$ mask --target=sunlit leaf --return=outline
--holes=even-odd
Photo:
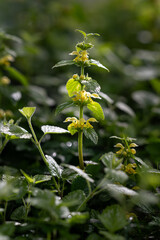
[[[78,168],[72,165],[67,164],[63,164],[63,166],[64,166],[72,170],[73,170],[78,173],[78,175],[82,177],[88,181],[90,182],[94,182],[94,181],[91,177],[87,176],[89,175],[85,173],[85,172]]]
[[[28,182],[29,183],[33,184],[35,180],[36,179],[32,178],[22,170],[20,170],[21,172],[24,176]]]
[[[56,67],[61,67],[69,65],[72,65],[76,63],[72,60],[64,60],[62,61],[61,61],[56,64],[52,67],[52,69]]]
[[[24,107],[21,109],[19,109],[19,112],[28,119],[30,119],[32,117],[36,110],[36,107]]]
[[[69,79],[66,85],[66,88],[68,92],[69,97],[72,97],[73,96],[75,92],[79,92],[81,89],[81,83],[79,81],[75,81],[77,80],[70,78],[72,79]]]
[[[102,68],[108,71],[109,73],[109,69],[103,65],[98,61],[93,59],[90,59],[89,61],[90,65],[94,65],[100,68]]]
[[[51,156],[47,155],[45,156],[47,161],[50,172],[52,176],[56,177],[61,178],[62,172],[62,167],[57,164],[57,163]]]
[[[48,134],[58,134],[69,133],[69,131],[68,130],[55,126],[45,125],[41,127],[41,129],[45,135]]]
[[[98,103],[94,101],[90,102],[88,105],[87,103],[87,108],[92,111],[93,114],[95,118],[99,120],[100,119],[104,120],[102,119],[104,119],[104,114],[102,108],[99,103]]]
[[[101,88],[97,81],[95,80],[91,80],[93,79],[89,80],[82,80],[81,83],[83,85],[85,85],[85,90],[92,93],[92,92],[95,93],[99,93]]]

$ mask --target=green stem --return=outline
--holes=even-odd
[[[48,162],[47,161],[45,157],[44,153],[38,140],[35,133],[33,128],[32,125],[31,121],[32,120],[28,119],[28,123],[34,139],[34,142],[39,151],[40,154],[42,158],[49,170],[50,171]],[[60,190],[58,185],[56,181],[54,176],[52,176],[52,178],[54,182],[56,188],[59,194],[60,194]]]
[[[6,220],[6,215],[8,203],[6,200],[4,207],[4,214],[3,217],[5,223]]]
[[[9,140],[5,139],[2,144],[1,148],[0,149],[0,154],[1,154]]]
[[[80,130],[78,133],[78,146],[79,160],[80,167],[83,171],[84,168],[83,155],[83,130]],[[80,119],[83,118],[83,106],[80,106],[80,116],[79,117]]]

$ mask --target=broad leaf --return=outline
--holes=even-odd
[[[48,165],[51,175],[55,177],[55,176],[59,178],[61,178],[62,172],[62,167],[57,164],[57,163],[51,156],[45,155]]]
[[[112,234],[108,232],[104,231],[100,231],[101,234],[108,240],[124,240],[126,239],[122,236],[116,234]]]
[[[64,103],[63,103],[57,106],[55,113],[56,115],[60,113],[62,111],[67,108],[74,106],[74,102],[69,101]]]
[[[117,158],[115,154],[112,152],[108,152],[110,153],[106,153],[103,155],[102,156],[100,159],[106,167],[112,169],[112,168],[116,168],[121,162],[121,160]]]
[[[78,29],[76,29],[76,31],[81,33],[84,37],[85,39],[87,35],[84,31]]]
[[[72,192],[71,192],[63,198],[63,202],[67,204],[68,204],[70,210],[72,211],[76,211],[76,210],[81,204],[85,199],[86,197],[83,191],[81,190],[77,190]]]
[[[85,85],[85,90],[92,93],[93,91],[93,93],[97,93],[98,94],[99,93],[101,88],[99,84],[98,84],[96,80],[91,80],[93,79],[89,80],[82,80],[81,83],[83,85]]]
[[[15,139],[29,139],[33,136],[29,133],[23,128],[16,125],[7,123],[8,124],[0,124],[0,133],[4,135],[5,135],[5,136],[8,140]]]
[[[85,172],[78,168],[72,165],[67,164],[63,164],[63,166],[64,166],[72,170],[73,170],[78,173],[78,175],[82,177],[88,181],[90,182],[94,182],[94,180],[88,176],[89,175],[85,173]]]
[[[90,139],[94,144],[97,144],[98,140],[98,136],[94,129],[92,128],[83,128],[84,136],[85,134],[86,138]]]
[[[22,85],[27,86],[28,85],[28,81],[26,77],[24,75],[14,68],[9,66],[8,66],[5,68],[6,70],[10,75],[10,76],[20,82]]]
[[[112,233],[113,233],[125,227],[127,223],[125,213],[122,208],[118,205],[112,205],[108,207],[101,213],[103,214],[99,215],[99,217],[100,220],[108,231]]]
[[[119,170],[110,169],[106,168],[105,171],[106,175],[107,173],[106,177],[110,179],[114,182],[124,183],[128,179],[128,175],[124,172]]]
[[[136,162],[137,163],[142,165],[143,167],[148,168],[150,167],[140,158],[135,156],[134,158]]]
[[[124,196],[122,195],[131,196],[137,196],[138,194],[134,191],[126,187],[120,185],[114,184],[109,184],[111,183],[107,184],[105,187],[103,184],[103,187],[107,189],[112,195],[118,198]]]
[[[26,210],[24,206],[21,206],[17,208],[12,212],[11,217],[12,220],[19,220],[17,221],[24,220],[26,217]]]
[[[72,180],[76,178],[77,176],[77,174],[74,170],[67,168],[63,170],[62,177],[64,180]]]
[[[94,101],[90,102],[92,103],[87,104],[87,108],[92,111],[92,112],[96,119],[99,119],[97,120],[102,119],[103,121],[104,117],[104,114],[102,108],[99,103],[98,103]]]
[[[70,79],[69,79],[66,85],[66,88],[68,92],[69,97],[72,97],[73,96],[75,92],[79,92],[81,89],[81,83],[78,81],[72,78]]]
[[[84,224],[89,217],[89,213],[87,212],[82,212],[84,213],[78,212],[72,212],[69,216],[69,218],[67,220],[68,223],[72,225],[79,224]],[[71,239],[70,237],[69,239]],[[73,239],[75,239],[74,237]]]
[[[68,130],[55,126],[45,125],[41,127],[41,129],[45,135],[48,134],[58,134],[69,133],[69,131]]]
[[[56,67],[61,67],[69,65],[72,65],[76,63],[72,60],[64,60],[62,61],[61,61],[56,64],[52,67],[52,69]]]
[[[43,182],[50,181],[52,177],[49,175],[35,175],[34,178],[35,180],[35,184],[38,184]]]
[[[19,109],[19,112],[28,119],[30,119],[33,115],[35,113],[36,107],[24,107],[21,109]]]
[[[102,68],[108,71],[109,73],[109,69],[103,65],[98,61],[93,59],[90,59],[89,61],[90,65],[94,65],[98,67]]]
[[[32,178],[22,170],[20,170],[21,172],[24,176],[28,182],[29,183],[33,184],[35,180],[36,179]]]

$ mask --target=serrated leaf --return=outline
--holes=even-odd
[[[64,169],[62,173],[62,178],[66,180],[72,180],[76,178],[77,177],[77,173],[73,170],[68,168],[66,169]]]
[[[49,155],[45,155],[48,165],[51,175],[55,177],[61,178],[62,172],[63,171],[61,166],[59,166],[55,160],[50,156]]]
[[[11,217],[12,220],[19,220],[17,221],[24,220],[26,217],[26,210],[24,206],[21,206],[17,208],[12,212]]]
[[[95,80],[82,80],[81,83],[83,85],[85,85],[85,90],[92,93],[92,92],[95,93],[99,94],[101,88],[97,81]]]
[[[112,195],[113,193],[113,196],[117,197],[121,197],[122,195],[131,196],[136,196],[138,195],[137,192],[134,191],[126,187],[120,185],[114,184],[110,184],[109,182],[106,186],[106,188]]]
[[[94,182],[94,180],[87,175],[89,174],[87,174],[80,169],[72,165],[67,164],[63,164],[63,166],[64,166],[72,170],[73,170],[78,173],[78,175],[84,178],[85,179],[90,182]]]
[[[69,97],[72,97],[73,96],[75,92],[79,92],[81,89],[81,83],[80,82],[75,80],[75,79],[72,78],[68,80],[66,86],[66,88],[68,92]]]
[[[69,65],[72,65],[76,63],[72,60],[64,60],[62,61],[61,61],[56,64],[52,67],[52,69],[56,67],[61,67]]]
[[[68,223],[72,225],[79,224],[84,224],[89,217],[89,213],[87,212],[84,213],[83,211],[83,213],[79,212],[72,212],[69,216],[68,220],[67,218]]]
[[[52,177],[49,175],[38,175],[40,174],[34,176],[35,182],[35,184],[38,184],[43,182],[50,181]]]
[[[140,164],[146,168],[150,168],[149,167],[141,158],[135,156],[134,158],[136,162],[140,163]]]
[[[33,136],[29,133],[23,128],[16,125],[7,123],[8,124],[0,124],[0,133],[5,135],[5,136],[8,140],[17,139],[29,139]]]
[[[1,224],[0,229],[0,240],[9,240],[11,239],[7,236],[12,236],[15,230],[15,226],[13,222],[8,222],[10,221],[6,222],[8,221],[5,222],[7,223]]]
[[[108,232],[104,231],[100,231],[101,234],[108,240],[124,240],[126,239],[122,236],[116,234],[112,234]]]
[[[107,168],[111,169],[116,167],[121,163],[121,159],[120,161],[113,152],[108,152],[110,153],[104,153],[106,154],[102,155],[100,159]]]
[[[41,127],[41,129],[45,135],[48,134],[58,134],[69,133],[69,131],[68,130],[55,126],[45,125]]]
[[[35,180],[36,179],[32,178],[21,169],[20,170],[21,172],[24,176],[28,182],[28,183],[32,183],[33,184]]]
[[[89,62],[90,65],[94,65],[98,67],[102,68],[108,71],[109,73],[109,69],[103,65],[98,61],[93,59],[90,59]]]
[[[24,107],[21,109],[19,109],[19,112],[28,119],[30,119],[33,115],[35,113],[36,107]]]
[[[87,103],[87,108],[92,111],[93,114],[95,118],[99,120],[100,119],[104,120],[102,119],[104,119],[104,114],[102,108],[99,103],[98,103],[94,101],[90,102],[88,105]]]
[[[101,213],[103,214],[99,215],[99,217],[100,220],[108,231],[112,233],[113,233],[125,227],[127,223],[125,213],[122,208],[118,205],[112,205],[108,207]]]
[[[117,182],[122,183],[126,182],[127,178],[128,180],[128,175],[124,172],[120,170],[108,169],[107,167],[105,170],[106,175],[107,173],[107,178],[111,179],[113,182]]]
[[[56,115],[60,113],[62,111],[67,108],[74,106],[74,102],[69,101],[64,103],[63,103],[57,106],[55,113]]]
[[[94,129],[92,128],[83,128],[83,130],[85,137],[89,139],[95,144],[97,144],[98,140],[98,136]]]
[[[133,110],[126,104],[122,102],[117,102],[116,105],[117,108],[126,113],[133,117],[135,116],[135,114]]]
[[[83,201],[84,201],[86,197],[83,191],[81,190],[78,190],[71,192],[63,198],[63,202],[66,203],[70,204],[69,205],[69,207],[70,211],[74,211],[76,210],[78,206],[80,206]],[[85,206],[84,207],[85,209]]]

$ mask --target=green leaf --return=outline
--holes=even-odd
[[[3,224],[0,226],[0,240],[8,240],[11,239],[6,236],[12,236],[15,230],[15,224],[11,222],[7,222]],[[2,238],[1,239],[1,235],[3,235]],[[4,239],[3,237],[4,235],[5,237]]]
[[[81,190],[78,190],[71,192],[63,198],[63,202],[66,203],[68,203],[69,207],[70,210],[72,211],[76,211],[76,210],[81,204],[85,199],[86,197],[83,191]]]
[[[59,114],[60,112],[67,108],[74,106],[74,102],[69,101],[64,103],[63,103],[57,106],[55,113],[55,115]]]
[[[102,68],[108,71],[109,73],[109,69],[103,65],[98,61],[93,59],[90,59],[89,62],[90,65],[94,65],[100,68]]]
[[[138,195],[137,192],[134,191],[126,187],[120,185],[114,184],[112,184],[108,183],[108,185],[107,183],[105,187],[103,184],[103,187],[107,189],[113,196],[117,198],[121,198],[123,195],[130,196],[136,196]]]
[[[45,125],[41,127],[41,129],[45,135],[48,134],[58,134],[69,133],[69,131],[68,130],[55,126]]]
[[[37,107],[24,107],[21,109],[19,109],[19,112],[28,119],[32,119],[31,118],[35,112],[36,108]]]
[[[110,169],[115,168],[121,163],[121,159],[119,159],[115,156],[117,155],[112,152],[108,152],[110,153],[104,153],[106,154],[102,155],[100,159],[106,167]]]
[[[83,130],[85,137],[89,139],[95,144],[97,144],[98,140],[98,136],[94,129],[92,128],[83,128]]]
[[[67,164],[63,164],[63,166],[64,166],[72,170],[73,170],[78,173],[78,175],[84,178],[85,179],[90,182],[94,182],[94,180],[87,175],[89,174],[87,174],[80,169],[72,165]]]
[[[137,163],[141,165],[146,168],[150,168],[149,167],[141,158],[135,156],[134,158],[136,162]]]
[[[126,113],[133,117],[135,117],[135,114],[133,110],[126,104],[122,102],[117,102],[116,105],[117,108]]]
[[[70,215],[70,216],[67,220],[69,224],[73,225],[78,224],[84,224],[89,217],[89,213],[88,212],[84,213],[78,212],[72,212]]]
[[[72,180],[76,178],[77,174],[74,170],[70,169],[64,169],[62,173],[62,178],[65,180]]]
[[[95,36],[100,36],[100,34],[96,33],[90,33],[86,35],[88,36],[86,37]]]
[[[20,169],[21,172],[24,176],[28,182],[29,183],[33,184],[35,180],[36,179],[32,178],[22,170]]]
[[[69,125],[68,128],[68,129],[71,134],[72,135],[73,135],[77,132],[79,131],[74,127]]]
[[[120,170],[108,169],[109,168],[105,169],[105,173],[108,175],[106,177],[110,179],[112,179],[113,182],[117,182],[122,183],[126,182],[128,178],[128,175],[124,172]]]
[[[99,95],[108,102],[108,103],[113,104],[114,101],[106,94],[102,92],[100,92]]]
[[[98,84],[96,80],[91,80],[93,79],[89,80],[83,80],[82,79],[81,84],[85,86],[85,90],[92,93],[93,91],[93,93],[97,93],[98,94],[99,93],[101,88],[99,84]]]
[[[78,29],[76,29],[76,31],[81,33],[84,37],[85,39],[87,35],[84,31]]]
[[[17,221],[24,220],[26,217],[26,210],[24,206],[21,206],[17,208],[12,212],[11,217],[12,220],[19,220]]]
[[[16,125],[7,123],[8,124],[0,124],[0,133],[4,135],[5,135],[5,136],[8,140],[17,139],[29,139],[33,136],[29,133],[23,128]]]
[[[125,213],[122,208],[118,205],[111,205],[104,210],[100,216],[99,214],[99,218],[102,223],[109,232],[113,233],[125,227],[127,223]]]
[[[102,119],[103,121],[104,117],[104,114],[102,108],[99,103],[98,103],[94,101],[90,102],[92,103],[87,104],[87,108],[92,111],[95,118],[99,120],[100,119]]]
[[[45,155],[48,165],[51,175],[55,177],[55,176],[59,178],[61,178],[62,172],[62,167],[58,165],[56,161],[50,156],[49,155]]]
[[[86,240],[105,240],[101,238],[98,234],[94,233],[90,234]]]
[[[35,184],[38,184],[43,182],[50,181],[52,177],[49,175],[35,175],[34,178],[35,180]]]
[[[81,89],[81,83],[78,81],[72,78],[68,80],[66,86],[66,88],[68,92],[69,97],[72,97],[74,94],[74,92],[79,92]]]
[[[28,81],[26,77],[17,70],[15,68],[8,66],[5,68],[7,72],[11,75],[11,77],[19,81],[22,85],[27,86],[28,85]]]
[[[101,234],[105,237],[106,237],[107,240],[124,240],[126,239],[122,236],[115,234],[117,235],[113,234],[109,233],[110,232],[100,231],[100,235]]]
[[[72,65],[76,63],[72,60],[64,60],[62,61],[61,61],[56,64],[52,67],[52,69],[56,67],[61,67],[69,65]]]

